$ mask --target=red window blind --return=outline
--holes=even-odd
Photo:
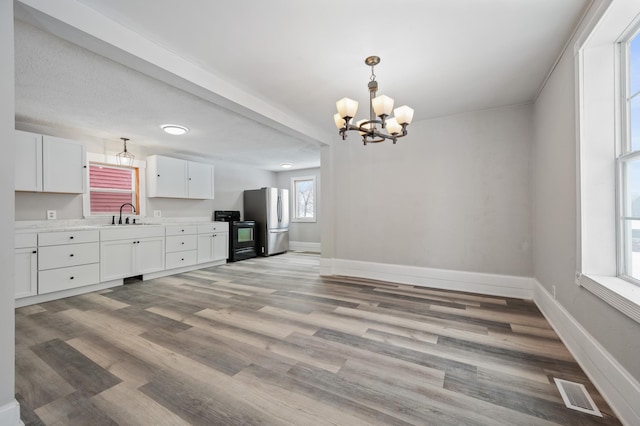
[[[121,169],[109,167],[103,167],[94,165],[90,165],[90,188],[102,188],[119,189],[131,191],[132,189],[132,173],[130,169]]]
[[[132,193],[104,192],[90,191],[91,213],[118,213],[121,205],[125,203],[132,203]],[[130,206],[125,206],[122,211],[129,213],[133,211]]]
[[[133,185],[134,181],[132,169],[96,165],[92,163],[89,168],[90,194],[90,208],[91,214],[110,213],[118,213],[121,205],[128,203],[134,203],[134,190]],[[129,206],[125,206],[122,211],[128,213],[132,213],[132,208]]]

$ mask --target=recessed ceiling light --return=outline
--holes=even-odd
[[[282,166],[280,167],[287,169],[292,167],[292,164],[290,163],[284,163],[280,165]]]
[[[173,135],[182,135],[188,132],[190,130],[189,129],[185,127],[180,125],[170,124],[166,124],[161,126],[161,127],[165,132],[170,134]]]

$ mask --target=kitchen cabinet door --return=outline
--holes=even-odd
[[[117,240],[113,241],[101,242],[100,263],[100,280],[104,282],[136,275],[135,270],[135,260],[134,253],[137,240]]]
[[[20,131],[15,131],[15,166],[15,191],[42,191],[42,135]]]
[[[228,242],[229,234],[226,232],[217,232],[198,235],[198,242],[197,263],[203,263],[224,260],[228,259]]]
[[[36,295],[38,294],[37,281],[37,250],[35,246],[31,248],[25,248],[15,249],[15,299]]]
[[[136,248],[136,275],[160,271],[165,269],[165,241],[164,237],[139,239]]]
[[[213,233],[206,234],[202,234],[198,235],[197,258],[197,263],[199,264],[213,261]]]
[[[86,185],[86,154],[84,145],[75,141],[44,135],[42,142],[42,166],[43,186],[42,186],[44,192],[66,193],[84,193]]]
[[[225,260],[228,259],[228,252],[229,246],[228,242],[229,234],[227,233],[215,233],[213,239],[213,261]]]
[[[147,197],[154,197],[181,198],[188,198],[187,177],[187,161],[169,157],[154,155],[147,157]]]
[[[214,169],[212,165],[188,161],[188,197],[194,199],[214,199]]]

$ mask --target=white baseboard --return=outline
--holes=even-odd
[[[529,300],[533,299],[533,279],[529,277],[512,276],[493,274],[458,271],[379,263],[337,259],[329,259],[321,258],[320,265],[320,274],[325,276],[330,275],[340,275],[394,282],[412,285],[506,297],[519,298]]]
[[[609,404],[624,425],[640,425],[640,383],[623,368],[599,342],[592,337],[549,293],[538,281],[534,279],[534,301],[587,375]]]
[[[299,251],[308,252],[321,253],[321,243],[317,242],[311,242],[289,241],[289,249],[293,251]]]
[[[15,399],[4,405],[0,406],[0,426],[13,426],[24,425],[20,418],[20,407],[17,401]]]

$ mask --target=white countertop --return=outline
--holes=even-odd
[[[69,231],[84,230],[99,230],[126,227],[141,227],[152,226],[179,225],[198,224],[212,222],[211,217],[173,217],[171,218],[156,218],[142,219],[140,224],[136,224],[110,225],[111,218],[101,218],[66,220],[23,221],[19,221],[15,222],[15,233],[32,233]]]

